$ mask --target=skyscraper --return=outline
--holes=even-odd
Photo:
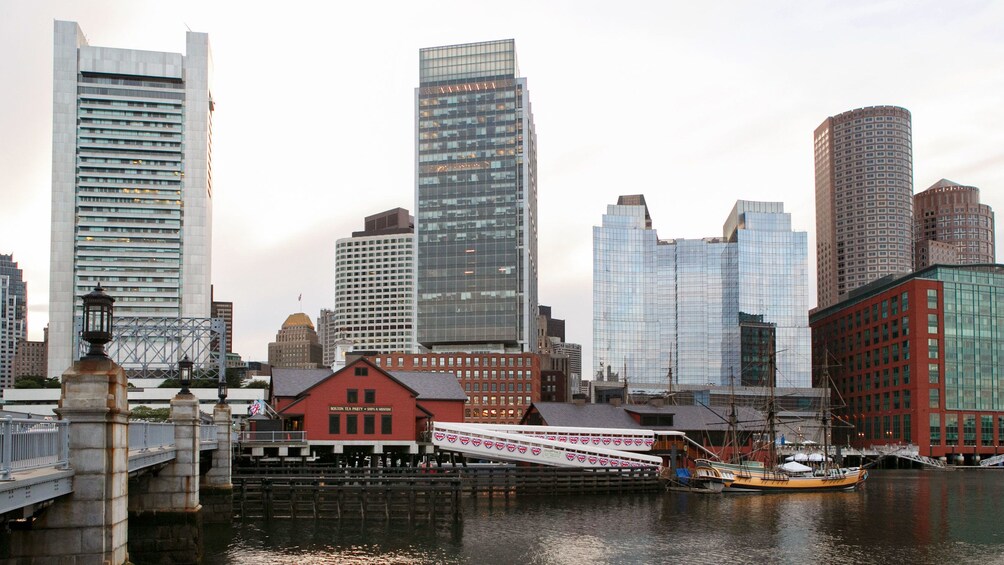
[[[268,362],[270,366],[281,368],[317,368],[322,367],[322,347],[319,342],[314,326],[309,317],[303,313],[294,313],[289,316],[277,333],[275,342],[268,343]]]
[[[26,306],[27,286],[23,279],[22,273],[12,255],[6,255],[0,254],[0,389],[12,388],[14,379],[14,362],[19,343],[27,338],[27,310]]]
[[[889,274],[911,272],[913,267],[913,187],[911,115],[906,109],[892,106],[878,106],[852,110],[826,119],[816,128],[814,136],[817,257],[818,307],[825,308],[845,298],[850,291]]]
[[[207,34],[187,32],[186,54],[132,50],[90,46],[75,22],[56,21],[54,39],[52,225],[50,285],[50,339],[48,371],[59,376],[73,361],[75,349],[75,317],[80,315],[80,298],[100,282],[115,299],[116,319],[135,317],[170,318],[188,317],[209,318],[210,312],[211,222],[212,185],[211,164],[212,99],[210,90],[211,58]]]
[[[531,352],[536,350],[537,280],[537,219],[536,140],[526,78],[520,77],[513,39],[480,43],[428,48],[420,50],[420,84],[416,91],[416,209],[416,327],[418,344],[430,351]]]
[[[672,384],[727,385],[732,377],[737,385],[745,375],[764,371],[743,365],[743,358],[775,359],[778,386],[811,387],[807,287],[807,233],[791,231],[790,217],[777,202],[737,201],[723,227],[723,236],[691,240],[659,240],[643,197],[620,197],[617,205],[609,205],[601,227],[594,227],[593,372],[595,380],[626,381],[632,386],[664,388]],[[771,351],[743,351],[752,344],[763,348],[772,347]]]
[[[946,179],[942,179],[926,190],[914,196],[914,210],[915,266],[919,270],[935,263],[960,264],[990,264],[995,262],[995,231],[993,210],[988,206],[980,203],[979,188],[960,185]],[[943,257],[938,254],[941,249],[949,254]]]
[[[334,362],[335,344],[339,340],[350,340],[354,350],[384,353],[400,352],[411,353],[414,341],[413,222],[407,209],[397,208],[366,217],[363,231],[353,232],[351,237],[337,240],[335,258],[335,304],[332,326],[324,330],[325,363]]]

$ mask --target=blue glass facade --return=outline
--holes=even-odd
[[[420,55],[420,86],[416,92],[417,145],[416,150],[416,320],[417,342],[427,350],[442,351],[472,349],[503,352],[536,351],[537,277],[535,133],[525,78],[519,77],[513,40],[421,49]]]
[[[804,232],[791,232],[790,216],[783,212],[783,204],[739,201],[726,222],[723,237],[660,241],[652,228],[643,198],[631,204],[610,205],[601,227],[594,227],[594,343],[593,378],[601,380],[625,380],[631,385],[665,387],[671,377],[674,384],[725,385],[742,375],[740,319],[754,317],[774,327],[778,386],[810,387],[810,334],[807,312],[807,238]]]

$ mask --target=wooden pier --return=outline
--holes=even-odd
[[[236,519],[324,519],[422,523],[458,522],[462,520],[462,498],[487,500],[489,504],[500,498],[507,502],[514,498],[592,494],[619,494],[662,491],[656,468],[594,469],[500,466],[481,467],[403,468],[333,468],[307,467],[263,470],[234,476],[234,510]]]

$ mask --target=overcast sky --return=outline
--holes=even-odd
[[[92,45],[184,53],[186,28],[209,33],[215,66],[213,278],[217,299],[234,301],[235,349],[247,359],[261,360],[285,317],[301,308],[315,320],[320,308],[334,305],[334,241],[362,228],[362,217],[398,206],[414,211],[414,89],[418,80],[419,48],[514,37],[522,75],[527,76],[538,136],[540,300],[567,322],[567,340],[583,344],[584,370],[591,364],[592,228],[619,194],[644,193],[660,238],[717,236],[736,199],[783,201],[797,230],[809,232],[811,304],[815,303],[813,131],[827,116],[868,105],[900,105],[913,112],[914,186],[918,193],[942,178],[981,188],[982,201],[1004,212],[1004,3],[966,1],[768,2],[619,1],[395,2],[26,1],[0,0],[0,253],[14,253],[28,280],[30,338],[40,340],[48,315],[53,19],[76,20]]]

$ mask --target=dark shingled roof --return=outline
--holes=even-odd
[[[333,374],[331,370],[327,368],[304,369],[300,368],[278,368],[272,367],[272,392],[275,397],[294,397]]]
[[[565,426],[588,427],[641,429],[642,427],[637,423],[620,407],[609,404],[581,404],[554,402],[537,402],[532,404],[548,426]]]
[[[660,407],[649,405],[629,405],[615,406],[611,404],[588,404],[578,405],[573,403],[540,402],[532,404],[548,426],[623,428],[646,429],[652,428],[684,431],[727,430],[728,408],[711,408],[694,405],[668,405]],[[754,409],[739,406],[737,410],[739,429],[758,429],[763,426],[764,416]],[[643,426],[630,417],[629,412],[641,415],[673,414],[673,426]]]
[[[396,371],[389,371],[389,374],[406,386],[417,392],[419,400],[466,400],[467,396],[453,373],[414,372]]]

